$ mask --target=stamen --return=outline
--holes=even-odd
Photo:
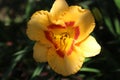
[[[60,35],[56,35],[54,34],[54,37],[56,37],[56,36],[61,36],[56,38],[54,38],[54,40],[53,41],[57,41],[54,43],[57,44],[57,47],[56,50],[58,52],[57,54],[60,55],[62,54],[62,57],[64,53],[67,52],[65,51],[67,46],[67,41],[66,41],[69,38],[69,34],[66,32],[60,34]],[[60,53],[62,53],[60,54]]]
[[[49,31],[45,31],[46,38],[52,43],[53,43],[54,46],[56,50],[56,52],[61,58],[65,58],[64,57],[66,54],[67,56],[71,54],[73,49],[74,40],[78,39],[78,37],[80,34],[80,32],[79,27],[75,26],[77,27],[74,26],[74,22],[70,21],[72,22],[65,22],[65,24],[66,26],[57,25],[53,24],[49,26],[48,25]],[[60,31],[63,33],[58,33],[55,31],[53,30],[56,29],[54,30],[59,29],[63,29],[65,31],[67,32],[64,32]],[[75,32],[70,32],[73,31]]]

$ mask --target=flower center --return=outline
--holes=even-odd
[[[56,34],[50,31],[51,32],[45,32],[47,35],[48,40],[53,43],[53,44],[56,49],[57,54],[61,57],[64,57],[65,53],[67,53],[67,48],[70,44],[71,45],[72,40],[70,40],[70,35],[66,32],[64,32],[60,34]]]
[[[75,38],[76,40],[79,34],[79,28],[77,27],[73,27],[73,23],[66,23],[66,26],[56,25],[50,25],[48,28],[50,29],[47,31],[45,31],[46,38],[52,43],[53,43],[54,46],[58,55],[63,58],[65,55],[70,55],[73,49],[73,45]]]

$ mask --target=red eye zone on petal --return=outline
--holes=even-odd
[[[44,31],[46,38],[53,44],[55,49],[56,49],[56,54],[57,54],[62,58],[64,58],[65,54],[68,56],[72,53],[74,47],[73,46],[76,39],[78,39],[78,38],[80,34],[80,32],[79,27],[75,26],[74,27],[74,22],[72,21],[70,22],[65,22],[65,25],[67,26],[63,26],[54,24],[48,26],[48,31]],[[62,29],[63,29],[67,32],[64,32],[64,31],[58,34],[56,34],[58,32],[54,30],[59,29],[57,30]],[[73,39],[71,42],[71,37]],[[56,33],[54,33],[55,31]],[[70,43],[69,41],[70,39]]]
[[[45,31],[45,35],[48,40],[53,44],[56,49],[58,48],[57,44],[53,41],[52,36],[54,35],[50,34],[50,32],[46,31]],[[62,58],[64,58],[64,52],[63,52],[59,49],[60,50],[56,50],[57,54]]]
[[[50,32],[46,31],[44,31],[46,37],[49,41],[53,43],[52,38],[50,35]]]
[[[60,50],[58,50],[56,51],[58,55],[62,58],[64,58],[65,54]]]
[[[80,37],[80,32],[79,27],[75,27],[75,34],[74,38],[75,40],[78,39],[79,35]]]
[[[60,28],[64,29],[66,27],[64,26],[58,25],[52,24],[47,27],[50,29],[62,29]]]
[[[71,22],[65,22],[66,26],[69,27],[73,27],[75,34],[74,39],[76,40],[80,34],[80,31],[78,26],[74,26],[75,21],[74,23],[74,21],[69,21]]]
[[[71,22],[65,22],[66,26],[73,27],[74,25],[74,21],[69,21]]]

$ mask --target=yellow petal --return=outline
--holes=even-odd
[[[77,49],[83,52],[85,57],[90,57],[98,55],[100,53],[101,49],[100,45],[98,44],[94,37],[90,36],[78,45],[80,46],[76,48],[79,48]]]
[[[34,53],[33,54],[33,58],[34,58],[36,62],[47,62],[47,55],[49,47],[48,45],[44,45],[39,42],[36,42],[33,49]]]
[[[49,25],[48,14],[48,12],[46,11],[37,11],[37,12],[33,14],[33,15],[28,23],[27,32],[28,37],[32,40],[38,40],[36,41],[40,40],[43,35],[40,34],[44,34],[40,31],[46,30],[48,25]]]
[[[69,7],[68,11],[64,12],[62,16],[61,14],[61,18],[66,22],[74,21],[75,23],[75,25],[73,26],[78,27],[79,25],[80,31],[80,35],[78,39],[80,41],[81,41],[87,37],[93,30],[95,26],[95,22],[93,17],[90,11],[86,9],[82,9],[81,7],[77,6],[72,6],[70,7]]]
[[[68,5],[65,0],[55,0],[55,1],[50,11],[50,13],[53,15],[55,15],[58,16],[56,15],[63,11],[67,9],[68,7]]]
[[[65,0],[55,0],[55,1],[50,11],[50,13],[49,18],[51,23],[58,25],[64,25],[64,21],[63,20],[59,18],[59,15],[63,13],[63,12],[69,8],[69,7]]]
[[[48,54],[48,58],[47,56],[48,60],[48,63],[50,66],[55,72],[64,76],[68,76],[69,75],[74,74],[79,71],[82,66],[84,59],[84,55],[81,53],[77,51],[79,50],[73,49],[73,52],[69,55],[66,54],[64,57],[57,56],[59,55],[55,52],[55,49],[50,49],[49,53]]]
[[[83,14],[82,13],[81,17],[78,18],[80,19],[76,22],[76,26],[79,26],[80,28],[80,35],[78,39],[80,41],[81,41],[87,37],[88,37],[88,36],[93,30],[95,26],[95,22],[93,17],[90,11],[89,10],[85,10]]]

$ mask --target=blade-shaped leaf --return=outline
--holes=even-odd
[[[110,32],[115,36],[116,36],[112,23],[111,19],[108,17],[103,18],[105,19],[105,22]]]
[[[100,70],[94,68],[84,67],[83,68],[82,67],[80,71],[89,72],[97,73],[101,73]]]
[[[115,17],[114,23],[116,31],[117,34],[120,35],[120,23],[118,19],[116,18]]]
[[[24,49],[19,51],[14,54],[15,56],[15,57],[12,62],[10,66],[8,66],[8,69],[5,73],[2,78],[2,80],[6,80],[6,79],[8,76],[12,71],[15,67],[16,65],[22,58],[25,54],[25,53],[29,51],[29,49],[28,51],[29,47],[28,47],[24,48]]]
[[[35,80],[36,77],[40,75],[40,74],[43,69],[44,65],[42,64],[38,64],[38,65],[34,71],[30,80]]]
[[[120,9],[120,0],[114,0],[117,7]]]

